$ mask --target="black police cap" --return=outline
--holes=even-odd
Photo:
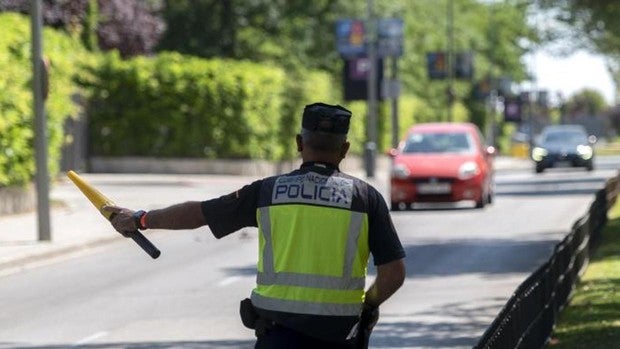
[[[352,113],[345,108],[339,105],[331,105],[323,103],[315,103],[306,106],[304,110],[302,121],[302,128],[311,131],[318,131],[337,134],[347,134],[349,129],[350,120]]]

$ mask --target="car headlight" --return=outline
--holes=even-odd
[[[580,145],[578,146],[577,147],[577,152],[580,156],[582,159],[587,160],[593,157],[593,151],[592,147],[585,145]]]
[[[478,165],[474,162],[465,162],[459,167],[458,174],[458,178],[462,180],[470,179],[471,178],[479,174],[480,173],[480,169]]]
[[[406,165],[402,164],[396,164],[392,167],[391,172],[391,176],[394,178],[401,179],[405,179],[409,177],[410,173],[410,172]]]
[[[546,149],[539,147],[534,147],[532,151],[532,159],[537,162],[542,160],[547,154],[548,156],[548,152]]]

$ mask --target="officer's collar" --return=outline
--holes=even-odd
[[[335,165],[330,163],[317,161],[312,161],[308,162],[304,162],[301,166],[300,168],[303,169],[314,167],[315,168],[321,168],[327,170],[333,170],[340,171],[338,167],[338,166]]]

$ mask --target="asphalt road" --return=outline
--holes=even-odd
[[[248,296],[253,285],[256,257],[256,229],[248,229],[220,240],[214,240],[207,227],[193,231],[150,232],[149,237],[163,252],[159,260],[152,260],[128,239],[46,265],[0,277],[0,348],[253,348],[253,333],[243,328],[238,317],[238,301]],[[381,319],[371,339],[371,348],[470,348],[474,345],[518,285],[534,270],[548,258],[553,248],[570,229],[573,222],[586,213],[595,191],[601,188],[606,178],[614,176],[620,166],[620,157],[600,159],[594,172],[578,170],[551,170],[539,175],[527,170],[497,173],[496,202],[482,211],[467,207],[425,207],[418,210],[394,213],[393,218],[407,252],[407,279],[402,289],[381,308]],[[139,187],[120,182],[92,182],[99,188],[121,202],[129,202],[148,208],[185,200],[197,200],[230,191],[245,182],[245,178],[221,179],[214,183],[195,176],[179,182],[150,181]],[[377,185],[384,192],[385,182]],[[375,272],[371,266],[369,280]]]

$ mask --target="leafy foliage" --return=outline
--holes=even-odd
[[[343,64],[335,49],[335,21],[342,18],[366,18],[367,1],[361,0],[340,1],[329,0],[315,1],[229,0],[165,0],[162,12],[168,27],[159,48],[205,57],[226,57],[276,64],[288,70],[317,69],[328,72],[334,81],[341,80]],[[475,55],[475,77],[473,81],[460,80],[455,83],[457,119],[473,120],[484,130],[484,124],[489,118],[483,101],[473,97],[472,84],[484,78],[510,77],[517,82],[528,78],[521,58],[538,38],[527,20],[528,7],[513,1],[494,2],[490,3],[471,0],[454,0],[454,51],[472,51]],[[377,18],[397,17],[405,20],[404,53],[398,63],[403,94],[400,99],[415,100],[415,110],[405,109],[399,115],[415,114],[414,120],[438,121],[447,119],[446,81],[429,80],[425,58],[428,52],[447,50],[446,13],[448,1],[421,1],[395,0],[387,2],[378,2],[375,10]],[[385,118],[390,113],[382,108],[382,116],[379,120],[382,132],[389,132]],[[366,115],[364,104],[359,102],[361,119]],[[385,137],[379,147],[388,147]],[[468,108],[462,116],[462,104]],[[411,126],[402,120],[403,127]],[[388,68],[385,74],[391,74]]]
[[[103,50],[117,49],[125,57],[151,53],[158,42],[164,30],[164,22],[155,14],[159,4],[155,1],[134,0],[43,0],[42,13],[43,20],[45,25],[64,30],[73,35],[82,36],[85,45],[92,49],[97,45]],[[0,0],[0,11],[18,12],[28,14],[30,10],[29,0]]]
[[[163,16],[167,24],[167,29],[160,43],[160,50],[174,50],[182,53],[207,57],[223,57],[264,62],[276,62],[283,66],[300,65],[310,69],[320,69],[335,73],[333,62],[337,59],[334,47],[334,22],[341,7],[342,1],[322,0],[308,2],[303,0],[251,0],[166,0],[162,10]]]
[[[92,142],[98,154],[180,156],[287,158],[295,155],[292,136],[297,130],[299,114],[304,104],[320,100],[347,105],[354,113],[351,129],[352,151],[360,153],[364,144],[366,109],[364,101],[343,103],[340,99],[343,62],[336,52],[334,26],[338,18],[366,18],[366,0],[320,0],[311,2],[299,0],[152,0],[148,1],[44,0],[58,12],[56,23],[76,37],[80,36],[88,47],[118,48],[119,55],[112,54],[91,63],[88,74],[80,80],[93,93],[90,103],[91,119],[95,123]],[[471,81],[460,80],[455,83],[457,103],[453,109],[456,120],[473,120],[482,127],[488,117],[483,102],[472,97],[472,84],[485,77],[511,76],[517,82],[527,77],[520,57],[527,51],[527,42],[537,39],[526,21],[526,8],[510,1],[488,3],[471,0],[453,0],[455,8],[454,27],[454,50],[475,52],[475,78]],[[446,50],[446,8],[449,0],[412,2],[404,0],[377,3],[376,14],[378,18],[399,17],[405,22],[404,54],[398,61],[398,75],[402,88],[400,108],[400,134],[414,122],[446,119],[446,81],[429,80],[426,68],[426,52]],[[389,104],[383,103],[379,116],[380,151],[389,148]],[[160,12],[168,27],[159,45],[160,55],[150,58],[140,57],[124,62],[120,59],[151,51],[163,28],[163,22],[156,18]],[[262,113],[276,119],[275,123],[257,124],[259,105],[266,108]],[[150,140],[145,136],[132,141],[136,122],[147,129]],[[10,4],[24,4],[25,0],[0,0],[0,9],[10,9]],[[174,56],[164,50],[176,50],[186,55]],[[267,125],[274,128],[272,133],[262,129]],[[222,57],[256,64],[233,62]],[[198,86],[194,92],[189,87],[190,83]],[[192,56],[220,59],[202,60]],[[12,9],[27,12],[26,7]],[[259,134],[249,135],[255,128]]]
[[[89,0],[42,0],[42,15],[44,24],[59,29],[64,29],[70,32],[74,32],[85,17],[86,7]],[[17,12],[25,14],[30,14],[30,0],[0,0],[0,11],[4,11]]]
[[[309,2],[301,0],[196,0],[106,1],[82,0],[70,2],[82,12],[66,9],[68,2],[45,0],[68,13],[61,18],[70,18],[84,26],[83,37],[92,30],[93,14],[86,16],[86,8],[93,8],[92,3],[97,1],[99,18],[97,29],[99,45],[105,49],[117,47],[123,57],[150,52],[163,28],[156,16],[160,12],[167,28],[158,45],[158,50],[169,50],[209,58],[219,57],[248,60],[265,64],[275,64],[289,71],[318,69],[329,73],[333,82],[341,79],[343,64],[335,49],[335,21],[342,18],[365,18],[367,2],[363,0],[322,0]],[[471,97],[472,84],[482,78],[507,76],[518,82],[527,78],[521,58],[527,49],[527,42],[535,41],[536,37],[526,20],[527,7],[514,1],[492,2],[480,2],[473,0],[451,0],[454,4],[454,51],[471,51],[475,53],[475,81],[456,81],[455,90],[457,103],[465,102],[473,122],[482,123],[489,118],[479,112],[485,110],[481,103]],[[420,101],[421,119],[445,120],[448,116],[446,81],[429,80],[426,68],[426,53],[446,50],[448,40],[446,34],[448,0],[411,2],[407,0],[394,0],[389,2],[378,2],[375,10],[377,18],[399,17],[405,21],[404,56],[399,58],[399,78],[402,82],[403,92]],[[92,46],[92,36],[84,41]],[[0,0],[6,2],[20,2],[16,0]]]
[[[0,38],[0,78],[0,145],[0,186],[27,184],[33,177],[35,172],[34,153],[34,143],[31,83],[32,78],[30,48],[30,28],[28,19],[16,14],[0,14],[0,27],[3,34]],[[43,34],[45,43],[45,54],[51,60],[49,96],[46,105],[48,138],[49,170],[52,175],[58,172],[61,145],[63,141],[63,123],[66,118],[76,114],[78,106],[72,102],[72,96],[76,91],[77,87],[72,81],[73,76],[78,73],[77,67],[79,61],[85,58],[85,51],[78,41],[51,29],[45,29]]]
[[[118,49],[122,57],[129,57],[151,53],[159,41],[160,37],[164,30],[164,24],[162,20],[153,14],[147,2],[139,0],[111,0],[103,1],[99,0],[99,6],[100,20],[97,29],[97,34],[100,48],[105,50],[114,49]]]
[[[569,114],[577,113],[590,116],[599,115],[605,110],[607,109],[607,104],[602,94],[597,90],[589,88],[585,88],[571,96],[567,102],[565,103],[563,112]]]
[[[251,62],[216,59],[207,60],[175,53],[162,53],[152,58],[140,57],[124,61],[116,54],[105,55],[98,63],[90,66],[91,75],[80,82],[90,91],[89,113],[93,155],[108,156],[134,155],[139,156],[228,158],[250,158],[276,160],[291,157],[289,146],[294,134],[289,132],[298,127],[300,102],[308,102],[308,97],[313,91],[310,85],[302,84],[292,91],[288,89],[295,83],[287,78],[285,71],[278,67],[271,68]],[[301,79],[314,82],[313,86],[330,86],[326,76],[297,72]],[[312,97],[327,96],[330,89],[326,88]]]
[[[616,1],[576,0],[537,0],[538,5],[550,13],[556,22],[554,26],[550,26],[546,33],[550,40],[559,40],[570,50],[585,48],[590,51],[601,53],[607,57],[607,63],[616,85],[620,84],[620,22],[616,19],[620,18],[620,3]]]
[[[570,39],[578,39],[574,43],[597,50],[601,52],[618,56],[620,53],[620,23],[616,20],[620,14],[620,3],[609,1],[585,0],[538,0],[538,4],[544,9],[550,9],[558,23],[566,25],[550,29],[550,34],[552,38],[556,38],[564,34],[570,34]]]

